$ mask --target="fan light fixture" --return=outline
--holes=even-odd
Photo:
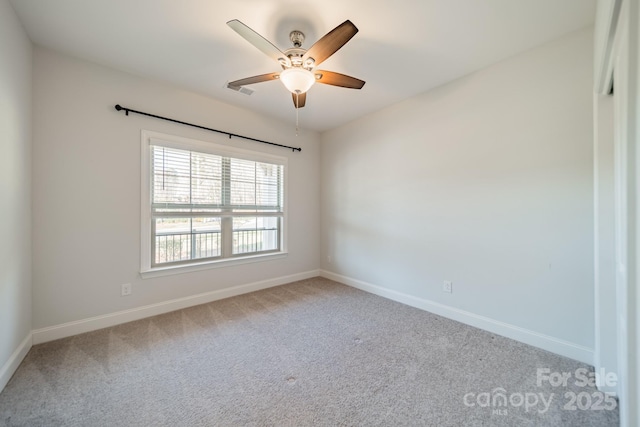
[[[285,87],[291,92],[301,94],[307,92],[315,82],[315,77],[313,73],[303,68],[293,67],[285,70],[280,73],[280,79]]]
[[[249,85],[281,79],[283,84],[292,95],[293,102],[296,110],[304,107],[307,99],[306,93],[316,81],[321,84],[353,89],[360,89],[364,86],[365,81],[346,75],[316,68],[335,53],[355,35],[358,31],[357,27],[349,20],[345,21],[319,39],[308,50],[302,47],[305,40],[305,34],[298,30],[290,31],[289,38],[294,47],[282,51],[269,41],[239,20],[235,19],[227,22],[228,26],[255,47],[274,60],[284,70],[249,77],[229,82],[228,86],[234,89]]]

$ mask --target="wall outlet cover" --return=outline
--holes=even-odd
[[[450,281],[444,281],[443,284],[443,292],[452,293],[452,282]]]

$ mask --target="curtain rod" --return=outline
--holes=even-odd
[[[122,105],[117,104],[114,108],[118,111],[124,110],[126,115],[128,116],[130,112],[151,117],[176,123],[197,128],[228,135],[230,140],[233,136],[234,137],[252,141],[271,145],[289,149],[293,151],[299,151],[303,150],[299,147],[293,147],[266,141],[254,138],[231,133],[190,123],[157,115],[139,111],[121,106]]]

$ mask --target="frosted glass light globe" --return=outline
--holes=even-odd
[[[285,70],[280,73],[280,79],[285,87],[291,92],[302,94],[309,90],[315,82],[315,77],[313,73],[303,68],[294,67]]]

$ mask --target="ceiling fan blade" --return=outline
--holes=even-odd
[[[251,84],[274,80],[278,79],[280,73],[269,73],[267,74],[259,75],[246,78],[227,83],[229,86],[238,87],[245,86]]]
[[[352,38],[358,31],[354,24],[349,20],[347,20],[328,33],[314,44],[303,56],[303,62],[312,57],[315,61],[314,65],[317,66],[331,56]]]
[[[316,70],[314,74],[316,78],[316,82],[325,84],[347,88],[357,89],[361,89],[364,85],[365,81],[346,75],[330,71]]]
[[[261,51],[284,66],[290,67],[291,63],[290,59],[274,45],[262,36],[240,21],[236,19],[227,22],[227,25],[230,27],[246,40]]]
[[[294,106],[297,108],[301,108],[305,106],[306,100],[306,92],[300,94],[292,93]]]

